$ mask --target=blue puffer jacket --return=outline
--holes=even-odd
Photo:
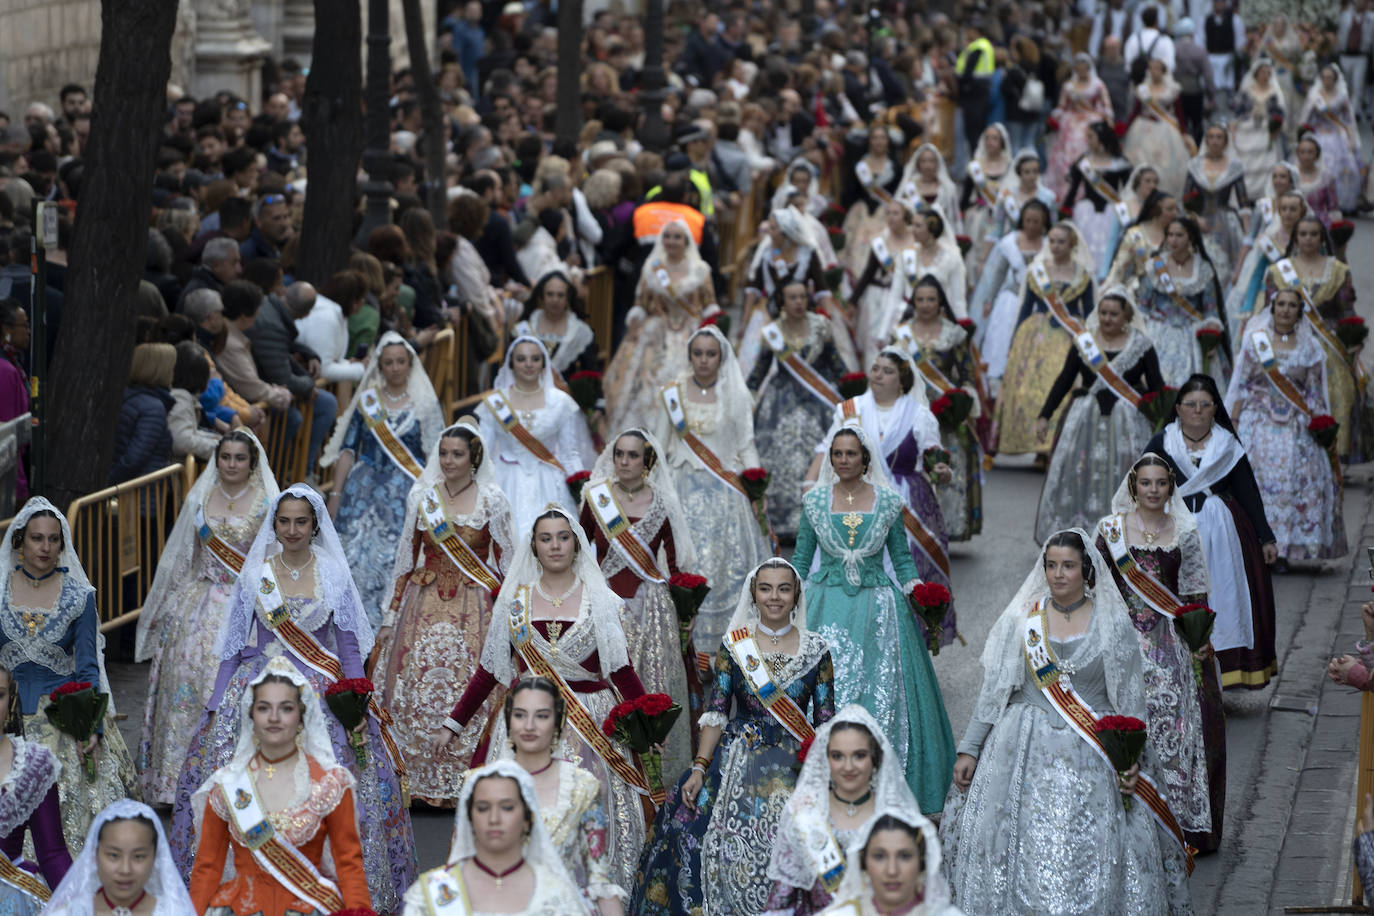
[[[171,463],[172,437],[167,423],[168,411],[173,402],[168,388],[141,386],[126,387],[118,421],[115,445],[115,458],[109,474],[109,484],[121,483],[160,469]]]

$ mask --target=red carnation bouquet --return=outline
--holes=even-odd
[[[799,773],[805,762],[811,750],[814,740],[814,735],[803,740],[799,747],[793,767],[794,771]]]
[[[79,746],[85,744],[97,731],[108,708],[109,695],[98,690],[89,682],[68,682],[53,690],[49,697],[50,703],[45,710],[50,723],[59,731],[72,737]],[[88,783],[96,779],[96,762],[94,756],[81,752]]]
[[[1330,449],[1336,441],[1340,425],[1331,415],[1323,414],[1312,418],[1307,427],[1308,431],[1323,449]]]
[[[602,725],[602,732],[642,757],[651,791],[657,793],[663,790],[661,753],[658,749],[664,742],[682,710],[668,694],[650,693],[621,703],[612,708]]]
[[[838,226],[831,226],[827,228],[829,239],[834,250],[838,252],[843,249],[846,241],[846,235],[842,228]]]
[[[1186,211],[1196,216],[1200,214],[1205,210],[1205,202],[1202,193],[1195,188],[1186,192],[1183,196],[1182,202]]]
[[[967,256],[968,252],[972,246],[972,240],[970,236],[960,234],[956,236],[956,242],[960,250],[962,256]]]
[[[722,335],[728,339],[730,335],[731,323],[730,317],[724,311],[719,311],[702,319],[698,325],[698,329],[714,326]]]
[[[582,410],[590,416],[595,410],[603,397],[602,372],[584,370],[576,372],[569,376],[567,380],[570,394]]]
[[[583,470],[574,473],[568,476],[565,481],[571,493],[575,505],[580,505],[582,492],[590,477],[590,472]]]
[[[847,215],[846,209],[837,202],[832,202],[825,209],[822,214],[821,219],[822,223],[828,227],[842,225]]]
[[[1166,386],[1159,391],[1146,392],[1141,396],[1140,409],[1156,432],[1162,428],[1173,410],[1177,395],[1177,388]]]
[[[1196,683],[1200,688],[1202,684],[1202,673],[1201,662],[1197,655],[1209,644],[1215,621],[1215,613],[1208,606],[1198,603],[1190,603],[1180,607],[1174,621],[1175,628],[1188,647],[1193,655],[1193,669]]]
[[[1348,351],[1363,345],[1369,334],[1369,330],[1363,318],[1356,316],[1349,316],[1339,320],[1335,329],[1336,335]]]
[[[1116,120],[1113,124],[1113,129],[1117,136],[1124,139],[1128,131],[1129,127],[1126,121]]]
[[[1127,716],[1104,716],[1094,725],[1094,730],[1112,765],[1121,777],[1137,764],[1147,741],[1146,723],[1136,718]],[[1124,808],[1129,811],[1132,803],[1130,796],[1122,794]]]
[[[925,630],[929,653],[933,656],[939,655],[943,623],[948,612],[952,599],[950,591],[939,583],[927,582],[915,584],[908,596],[909,603],[915,616]]]
[[[358,907],[356,908],[348,908],[333,912],[329,916],[379,916],[374,910],[366,907]]]
[[[942,430],[951,431],[956,429],[965,422],[971,412],[973,401],[970,395],[962,389],[954,388],[946,391],[930,403],[930,409],[937,419]]]
[[[765,537],[769,537],[770,531],[763,503],[764,496],[771,481],[771,473],[762,467],[755,467],[743,470],[739,476],[747,496],[753,505],[761,530]]]
[[[1204,326],[1197,330],[1195,336],[1201,348],[1204,360],[1221,344],[1224,335],[1221,330],[1211,326]]]
[[[1282,111],[1275,111],[1269,115],[1268,122],[1268,130],[1271,135],[1276,135],[1283,129],[1284,117]]]
[[[1046,120],[1045,133],[1054,133],[1060,131],[1060,124],[1056,116],[1051,115]]]
[[[957,323],[971,338],[974,334],[977,327],[976,323],[970,318],[957,319]]]
[[[1333,221],[1329,227],[1329,231],[1333,245],[1338,249],[1344,247],[1349,241],[1355,231],[1355,227],[1352,221],[1342,219]]]
[[[937,466],[941,464],[949,464],[951,460],[951,454],[946,450],[939,447],[932,447],[925,450],[922,455],[923,465],[925,471],[929,474],[934,474]]]
[[[839,383],[839,390],[842,396],[846,399],[857,397],[867,391],[868,385],[868,379],[866,373],[860,372],[851,372],[843,375]]]
[[[681,651],[685,654],[689,644],[694,621],[705,598],[711,590],[704,577],[688,573],[679,573],[670,577],[668,584],[670,596],[675,606],[679,624]]]
[[[1071,207],[1065,205],[1061,205],[1058,210],[1059,217],[1064,220],[1073,219],[1073,211]]]
[[[367,762],[366,735],[356,730],[367,716],[370,699],[376,688],[368,678],[347,678],[335,682],[326,689],[324,699],[330,710],[345,728],[359,768],[364,768]]]

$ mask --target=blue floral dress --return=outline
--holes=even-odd
[[[753,916],[764,911],[773,885],[766,872],[780,815],[795,785],[798,742],[756,698],[726,645],[722,644],[716,657],[712,690],[701,724],[723,726],[723,732],[697,798],[698,812],[683,804],[680,793],[690,771],[671,790],[652,824],[627,912],[645,916],[707,912],[714,916]],[[832,658],[823,637],[807,631],[796,655],[764,654],[773,679],[809,718],[814,728],[834,716]],[[733,699],[735,715],[727,720]]]
[[[394,583],[391,578],[396,544],[402,537],[407,496],[414,481],[388,454],[366,427],[361,411],[355,411],[350,421],[341,449],[353,452],[355,459],[343,488],[335,525],[364,608],[375,631],[381,626],[383,603],[389,601]],[[385,421],[397,438],[418,458],[423,459],[426,444],[422,442],[422,427],[413,411],[404,409],[388,414]]]

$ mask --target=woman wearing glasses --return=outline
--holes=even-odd
[[[1276,671],[1274,600],[1269,568],[1279,557],[1274,535],[1269,526],[1254,473],[1212,377],[1195,373],[1180,387],[1171,419],[1144,449],[1164,456],[1171,466],[1180,497],[1195,516],[1205,552],[1211,584],[1210,607],[1217,613],[1212,642],[1221,666],[1223,687],[1263,688]]]

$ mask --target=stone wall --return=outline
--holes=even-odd
[[[94,80],[99,48],[100,24],[100,0],[3,0],[0,4],[0,109],[9,113],[13,121],[21,121],[24,110],[31,101],[43,101],[58,110],[58,90],[67,82],[78,82],[89,87]]]

